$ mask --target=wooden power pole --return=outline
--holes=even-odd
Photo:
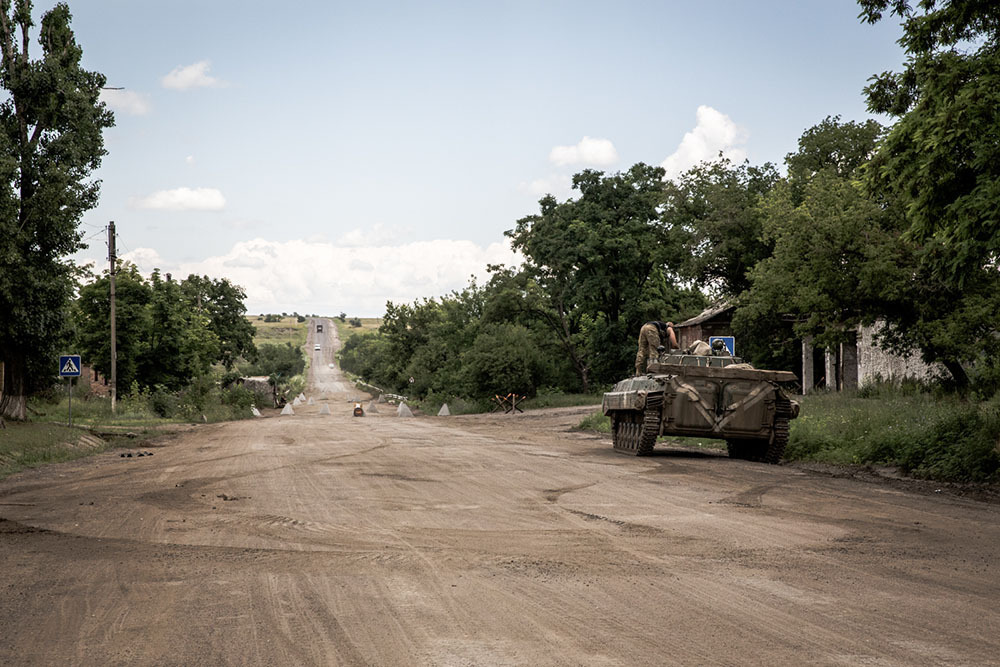
[[[110,270],[110,350],[110,359],[111,369],[110,386],[111,408],[112,414],[116,414],[116,390],[117,374],[116,370],[117,358],[116,329],[116,286],[115,282],[116,270],[116,251],[115,222],[111,221],[108,227],[108,239]]]

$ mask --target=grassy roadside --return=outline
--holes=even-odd
[[[801,397],[801,415],[790,423],[790,441],[784,458],[789,461],[805,461],[842,465],[881,465],[898,467],[902,472],[917,478],[956,482],[1000,482],[1000,397],[981,403],[971,403],[952,396],[940,396],[932,393],[880,388],[860,393],[822,393]],[[598,410],[581,421],[577,428],[610,434],[610,421]],[[695,438],[668,438],[678,444],[724,449],[724,442]]]
[[[83,429],[50,422],[7,422],[0,439],[0,480],[20,471],[51,463],[70,461],[118,447],[136,444],[136,441],[126,436],[96,438]]]

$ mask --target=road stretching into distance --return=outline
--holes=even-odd
[[[330,364],[338,343],[332,320],[319,337],[310,321],[311,395],[317,404],[296,407],[294,415],[198,426],[139,445],[154,457],[122,458],[118,449],[75,462],[23,472],[0,482],[0,664],[7,665],[951,665],[1000,665],[1000,505],[822,474],[793,466],[768,466],[680,448],[667,448],[646,459],[614,454],[608,437],[571,430],[594,407],[529,411],[524,414],[399,418],[389,405],[360,419],[351,415],[353,390]]]

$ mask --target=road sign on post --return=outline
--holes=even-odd
[[[81,377],[81,359],[80,355],[61,355],[59,361],[59,376],[68,378],[68,425],[72,427],[72,377]]]
[[[61,355],[59,363],[59,373],[60,377],[81,377],[81,359],[80,355]]]

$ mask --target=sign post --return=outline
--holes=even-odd
[[[68,378],[68,397],[69,401],[68,408],[68,425],[72,427],[72,378],[81,376],[81,359],[80,355],[61,355],[59,362],[59,376]]]

